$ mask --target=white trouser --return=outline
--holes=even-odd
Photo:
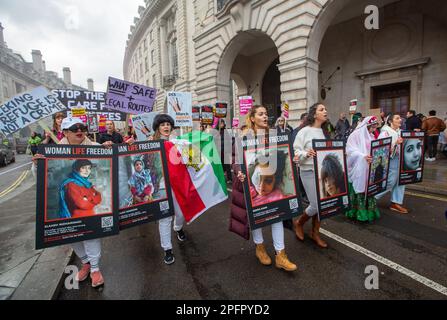
[[[184,217],[182,213],[178,213],[175,209],[174,227],[174,231],[180,231],[183,227],[185,221]]]
[[[76,254],[81,260],[83,264],[90,263],[91,267],[91,272],[99,271],[99,262],[101,255],[101,239],[93,239],[71,244],[71,246]]]
[[[285,249],[284,238],[284,229],[282,221],[278,222],[271,225],[273,242],[275,250],[278,252]],[[262,228],[260,228],[252,231],[253,240],[255,244],[263,244],[264,241]]]
[[[310,170],[306,171],[300,170],[300,177],[306,192],[307,197],[309,201],[309,206],[306,208],[305,213],[309,216],[313,217],[314,216],[318,213],[318,209],[317,192],[316,188],[314,171]]]
[[[172,216],[165,218],[159,220],[159,228],[160,240],[161,246],[164,251],[172,249],[171,234],[171,233]]]

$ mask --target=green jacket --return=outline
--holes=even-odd
[[[28,139],[28,144],[32,146],[35,145],[37,146],[38,145],[42,142],[41,138],[37,136],[33,138],[31,136],[29,140]]]

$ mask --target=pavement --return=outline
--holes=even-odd
[[[120,235],[103,239],[103,248],[101,266],[106,283],[102,290],[91,289],[89,281],[80,284],[79,290],[68,290],[63,287],[65,267],[70,264],[80,265],[67,246],[34,251],[35,221],[35,185],[32,175],[28,174],[13,190],[9,189],[29,167],[23,165],[30,159],[22,159],[16,164],[0,169],[0,299],[59,299],[63,300],[80,299],[166,299],[170,300],[231,299],[397,299],[447,299],[447,220],[444,213],[447,206],[447,197],[437,194],[427,194],[424,190],[413,189],[406,192],[405,205],[412,210],[409,215],[399,215],[387,209],[387,197],[380,202],[382,218],[371,225],[352,222],[340,215],[322,222],[323,237],[329,244],[329,250],[318,249],[308,237],[303,243],[296,240],[292,232],[285,230],[286,251],[290,259],[298,265],[298,271],[291,273],[260,265],[254,255],[254,244],[228,232],[229,202],[225,202],[213,208],[192,224],[185,228],[189,239],[181,244],[173,237],[175,264],[168,266],[163,263],[163,252],[159,245],[158,224],[151,223],[124,231]],[[440,159],[439,163],[427,164],[423,179],[441,181],[438,189],[447,190],[447,174]],[[365,290],[365,267],[376,265],[380,272],[380,290]],[[273,258],[271,232],[268,227],[263,231],[267,248]]]
[[[15,163],[0,169],[0,300],[14,299],[34,299],[51,300],[58,291],[64,270],[72,256],[71,250],[68,246],[35,251],[35,215],[36,197],[35,180],[30,170],[30,157],[26,155],[17,155]]]
[[[440,154],[435,162],[431,162],[425,161],[424,175],[422,183],[408,185],[406,188],[409,190],[426,192],[428,193],[442,195],[447,195],[447,158],[441,154]]]

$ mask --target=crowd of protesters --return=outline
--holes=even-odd
[[[283,116],[278,117],[274,125],[269,126],[267,109],[262,106],[254,106],[246,117],[245,124],[233,130],[227,130],[225,119],[219,120],[215,131],[211,131],[211,126],[202,126],[201,131],[212,132],[219,151],[227,182],[233,182],[230,226],[230,230],[249,240],[252,235],[255,246],[255,255],[262,265],[269,265],[273,263],[265,247],[262,228],[250,232],[248,224],[244,192],[253,192],[244,189],[242,183],[246,178],[239,165],[234,162],[236,150],[235,138],[271,129],[276,130],[277,134],[289,134],[293,145],[294,160],[299,170],[299,183],[303,198],[308,205],[303,214],[289,225],[299,240],[304,241],[305,237],[303,228],[308,220],[312,221],[310,237],[319,248],[327,248],[328,244],[320,237],[320,222],[318,215],[317,194],[313,161],[316,153],[312,148],[312,139],[340,139],[346,142],[346,148],[349,195],[352,208],[344,214],[349,218],[360,221],[373,221],[381,216],[376,202],[387,192],[391,192],[390,210],[405,214],[409,211],[403,206],[405,186],[398,185],[399,161],[399,154],[403,140],[400,135],[401,130],[426,131],[426,161],[436,161],[438,144],[446,145],[446,122],[436,117],[436,111],[430,111],[428,118],[410,109],[404,119],[397,113],[386,115],[364,117],[361,113],[355,113],[350,121],[345,113],[341,113],[334,127],[328,117],[329,110],[322,103],[316,103],[309,108],[308,112],[302,114],[294,129]],[[34,131],[29,141],[33,155],[33,162],[43,157],[37,153],[37,146],[41,143],[45,144],[102,145],[107,148],[117,143],[134,143],[137,139],[135,131],[130,125],[124,136],[117,131],[113,121],[106,121],[106,132],[100,134],[96,142],[88,138],[88,128],[80,119],[69,117],[64,119],[64,114],[58,112],[54,117],[53,128],[45,133],[45,139],[40,138]],[[393,154],[390,160],[390,168],[387,191],[374,197],[365,197],[365,177],[372,159],[370,155],[372,140],[391,136]],[[93,287],[104,285],[104,279],[99,268],[99,262],[101,255],[101,239],[94,239],[70,245],[83,264],[75,279],[82,282],[90,275]],[[270,225],[275,253],[275,266],[286,271],[294,271],[298,268],[288,257],[285,252],[284,229],[288,224],[281,222]],[[175,261],[171,241],[172,217],[159,220],[160,244],[165,253],[163,259],[166,264],[171,264]],[[160,114],[155,117],[153,125],[154,134],[150,139],[169,139],[174,129],[174,121],[168,114]],[[186,235],[183,230],[184,218],[176,213],[173,227],[179,241],[186,241]],[[271,176],[267,169],[259,166],[260,180],[267,183],[263,175]],[[227,152],[229,146],[233,152]]]

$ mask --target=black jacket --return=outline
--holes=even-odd
[[[412,116],[408,118],[406,122],[406,130],[410,130],[421,129],[422,125],[422,121],[417,117],[416,116]]]

